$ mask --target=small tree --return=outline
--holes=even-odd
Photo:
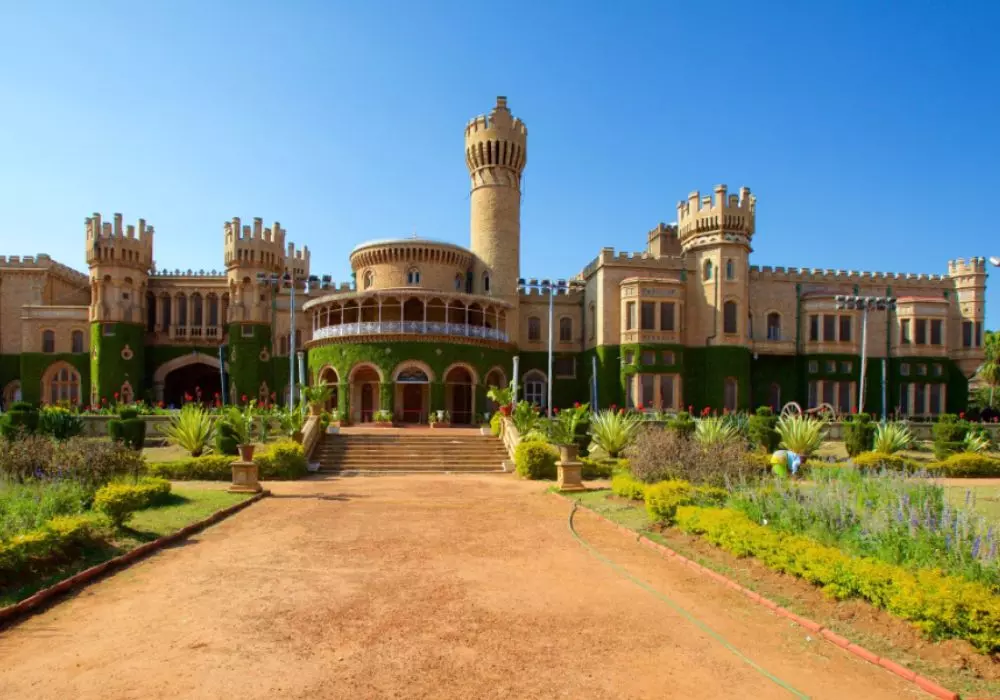
[[[849,456],[853,457],[872,449],[873,442],[875,437],[876,427],[867,413],[853,415],[849,421],[845,421],[843,425],[845,446]]]
[[[760,406],[753,415],[749,417],[748,430],[750,441],[759,449],[765,452],[770,453],[776,450],[781,439],[776,430],[778,419],[774,414],[771,408],[767,406]]]

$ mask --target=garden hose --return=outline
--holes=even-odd
[[[576,540],[594,556],[618,573],[636,585],[665,603],[707,635],[719,643],[748,665],[766,678],[795,696],[804,700],[808,700],[809,696],[771,673],[746,656],[737,648],[718,633],[667,596],[650,585],[634,576],[623,567],[601,553],[589,543],[585,541],[575,529],[573,519],[579,503],[575,500],[568,519],[568,526],[571,533]]]

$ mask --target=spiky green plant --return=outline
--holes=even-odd
[[[609,457],[616,458],[633,441],[642,422],[641,416],[633,413],[623,413],[606,409],[593,415],[591,419],[590,433],[594,443],[605,451]]]
[[[989,436],[983,431],[975,430],[971,430],[966,436],[964,442],[964,452],[984,453],[989,450],[991,443]]]
[[[873,444],[873,451],[882,454],[892,454],[909,448],[914,440],[907,424],[896,422],[889,422],[877,426]]]
[[[706,446],[730,443],[736,440],[741,436],[737,426],[724,417],[706,417],[698,420],[694,436],[699,443]]]
[[[200,404],[190,403],[184,405],[178,414],[172,418],[169,425],[162,431],[171,443],[179,446],[190,453],[194,457],[200,456],[205,450],[213,435],[214,429],[212,417]]]
[[[512,403],[513,395],[513,391],[512,387],[500,387],[491,385],[487,392],[487,397],[499,406],[509,405]]]
[[[783,415],[779,419],[776,429],[781,439],[780,446],[806,458],[820,448],[824,438],[825,421],[808,416],[794,415]]]

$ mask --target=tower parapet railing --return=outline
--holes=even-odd
[[[462,323],[456,323],[425,321],[364,321],[322,327],[313,332],[313,340],[372,335],[438,335],[489,340],[501,342],[509,342],[508,333],[499,329]]]

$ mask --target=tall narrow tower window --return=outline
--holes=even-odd
[[[734,301],[727,301],[724,303],[723,314],[723,332],[727,334],[734,334],[738,333],[738,304]]]
[[[80,353],[84,352],[83,332],[78,330],[72,332],[71,341],[72,353]]]
[[[462,289],[464,279],[462,274],[456,274],[454,281],[454,285],[455,291],[461,291]]]
[[[490,293],[491,289],[491,280],[489,272],[485,271],[483,274],[483,287],[484,293]]]
[[[363,279],[363,288],[367,289],[371,288],[374,282],[374,274],[371,270],[367,270],[364,274]]]
[[[712,279],[713,270],[713,266],[711,260],[706,260],[703,267],[703,279],[707,281]]]
[[[407,284],[411,286],[420,285],[420,271],[416,268],[410,268],[407,273]]]
[[[51,330],[44,330],[42,336],[42,353],[55,353],[55,333]]]
[[[735,267],[733,259],[728,259],[726,263],[726,280],[735,280]]]

